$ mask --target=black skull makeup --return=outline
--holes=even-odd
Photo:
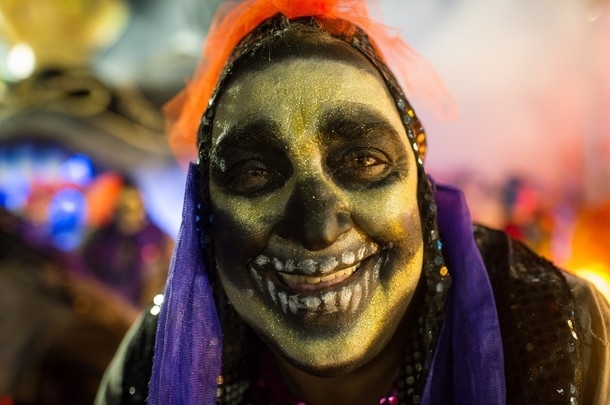
[[[248,68],[236,75],[220,96],[215,113],[210,156],[210,195],[215,219],[213,229],[217,269],[225,292],[237,311],[274,351],[303,369],[324,373],[355,368],[374,358],[393,336],[413,295],[421,273],[423,248],[417,197],[417,175],[416,162],[399,115],[384,82],[375,69],[365,58],[338,41],[330,49],[341,48],[343,57],[325,57],[327,50],[314,57],[288,56],[267,64],[258,63],[255,69]]]

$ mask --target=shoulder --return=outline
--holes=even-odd
[[[100,386],[96,400],[96,405],[127,404],[144,404],[148,395],[148,383],[151,377],[158,317],[155,312],[151,310],[154,306],[142,313],[138,319],[132,326],[125,336],[106,372]]]
[[[610,350],[608,343],[608,326],[610,322],[610,311],[607,304],[591,284],[567,273],[534,252],[524,244],[513,239],[503,232],[475,225],[475,237],[488,271],[495,298],[502,333],[505,356],[508,395],[515,397],[511,403],[564,400],[573,392],[580,393],[584,403],[597,403],[608,394],[608,373]]]
[[[582,342],[583,362],[588,365],[588,371],[585,376],[584,382],[590,399],[588,403],[602,403],[610,397],[610,305],[597,289],[589,282],[570,274],[566,274],[566,279],[574,295],[578,320],[582,334]]]

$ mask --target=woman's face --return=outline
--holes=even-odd
[[[405,313],[420,277],[423,253],[422,234],[416,194],[417,174],[415,159],[393,101],[382,79],[369,63],[358,55],[349,63],[335,59],[288,57],[261,68],[240,73],[228,86],[217,104],[210,156],[210,193],[214,215],[213,232],[217,267],[223,287],[236,310],[275,352],[304,370],[323,375],[344,373],[365,364],[387,344]]]

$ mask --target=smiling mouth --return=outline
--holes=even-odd
[[[360,249],[359,254],[339,265],[337,260],[328,259],[318,266],[311,266],[312,260],[304,260],[299,263],[310,263],[309,267],[305,268],[282,265],[280,259],[261,260],[259,256],[256,264],[260,265],[264,261],[267,265],[263,268],[254,265],[250,265],[250,272],[260,291],[279,310],[287,315],[309,318],[312,316],[317,317],[329,314],[355,312],[361,309],[370,297],[373,290],[378,284],[380,269],[387,259],[386,252],[379,252],[379,246],[371,244],[364,249]],[[335,264],[329,267],[329,261]],[[350,263],[350,267],[341,267]]]

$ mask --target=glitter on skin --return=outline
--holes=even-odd
[[[417,183],[415,161],[399,116],[383,82],[374,70],[365,63],[358,69],[335,60],[318,60],[314,70],[311,60],[291,58],[256,72],[248,72],[238,75],[219,100],[214,127],[211,153],[229,137],[236,117],[245,122],[265,117],[277,122],[279,148],[291,166],[291,176],[277,189],[251,197],[232,194],[213,178],[209,187],[216,216],[215,225],[224,230],[215,237],[218,269],[225,291],[239,313],[265,340],[293,363],[304,369],[324,373],[355,368],[367,362],[387,344],[406,310],[420,276],[423,253],[421,230],[416,195]],[[254,285],[246,264],[261,254],[277,257],[264,251],[271,248],[294,250],[281,246],[291,244],[275,234],[274,225],[281,221],[288,203],[296,189],[308,181],[315,181],[337,199],[339,209],[348,211],[353,225],[344,237],[362,244],[372,240],[382,246],[390,246],[387,263],[373,271],[378,274],[378,281],[366,283],[371,297],[366,300],[363,286],[356,284],[352,290],[349,314],[341,314],[342,304],[335,291],[320,294],[320,299],[328,312],[337,312],[336,327],[323,334],[311,332],[291,311],[288,293],[277,290],[279,307],[257,289],[252,299],[245,299],[242,292]],[[334,179],[324,163],[328,149],[319,134],[320,119],[328,111],[342,111],[351,116],[359,116],[363,109],[372,110],[386,121],[398,135],[397,140],[380,134],[381,147],[398,156],[393,164],[400,169],[394,182],[374,189],[345,187]],[[316,271],[316,263],[294,257],[298,268],[307,269],[311,275]],[[400,147],[388,146],[400,143]],[[314,324],[316,319],[307,319]]]

